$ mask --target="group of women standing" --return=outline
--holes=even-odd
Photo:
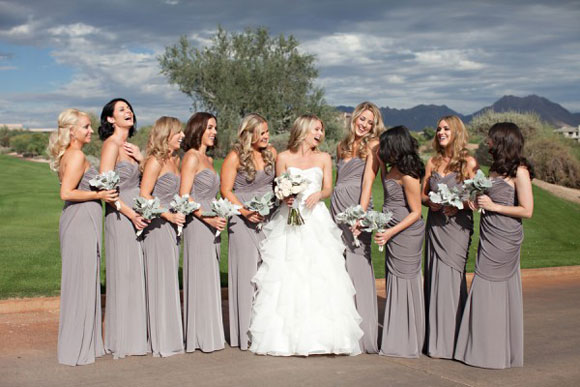
[[[532,166],[522,157],[523,139],[517,126],[508,123],[496,124],[489,133],[493,187],[461,211],[430,202],[428,194],[443,182],[452,187],[475,175],[478,165],[466,150],[467,133],[461,120],[453,115],[439,120],[434,145],[435,155],[423,167],[416,142],[404,126],[384,130],[379,108],[365,101],[354,110],[348,132],[337,148],[337,181],[333,192],[330,156],[317,150],[324,136],[324,125],[317,116],[299,116],[292,129],[288,150],[279,155],[270,144],[267,120],[254,113],[242,119],[236,142],[222,164],[221,180],[207,152],[217,144],[217,118],[209,113],[195,113],[184,126],[171,116],[158,119],[151,130],[145,157],[127,140],[135,130],[136,118],[130,103],[123,99],[113,99],[103,109],[99,134],[103,142],[100,172],[115,170],[121,178],[119,191],[92,191],[87,182],[98,173],[86,160],[81,147],[89,142],[93,131],[87,114],[69,108],[59,115],[59,127],[49,146],[53,169],[58,172],[65,204],[60,223],[62,271],[58,361],[67,365],[88,364],[107,352],[118,358],[149,353],[163,357],[199,349],[206,353],[224,348],[225,340],[222,316],[219,266],[220,240],[215,231],[229,230],[229,311],[230,345],[264,354],[287,355],[321,353],[377,353],[390,356],[417,357],[423,352],[436,358],[454,358],[480,367],[503,368],[523,365],[523,333],[519,249],[523,238],[521,218],[530,217],[534,208],[531,190]],[[394,214],[387,230],[374,234],[374,242],[386,246],[387,294],[381,342],[371,248],[372,236],[356,227],[337,229],[320,200],[331,195],[332,216],[355,204],[372,209],[371,187],[379,171],[385,192],[383,209]],[[294,170],[310,178],[308,193],[286,201],[270,221],[245,208],[229,219],[205,215],[217,193],[238,205],[272,190],[274,176]],[[134,197],[159,198],[164,208],[178,192],[201,204],[201,208],[188,217],[168,211],[149,223],[132,209]],[[480,242],[474,281],[468,297],[465,276],[465,266],[472,234],[474,209],[483,209]],[[101,335],[100,270],[102,216],[100,200],[105,201],[106,288],[104,343]],[[281,216],[299,202],[305,218],[319,229],[295,231],[304,226],[287,226]],[[175,226],[183,226],[183,314],[178,290],[179,243]],[[329,305],[323,305],[320,292],[334,290],[335,298]],[[421,204],[430,207],[426,227],[421,217]],[[422,248],[426,239],[424,277],[421,272]],[[185,151],[181,163],[177,152],[181,147]],[[144,230],[142,238],[135,238],[135,230]],[[359,235],[360,246],[355,245],[353,235]],[[264,231],[255,225],[266,221]]]

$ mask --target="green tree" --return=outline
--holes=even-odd
[[[339,135],[335,117],[336,112],[325,104],[323,90],[313,84],[319,73],[314,64],[315,56],[298,51],[299,42],[291,35],[287,37],[280,35],[273,38],[265,27],[249,28],[241,33],[229,33],[219,26],[217,33],[212,37],[210,45],[201,49],[194,47],[185,36],[181,37],[178,43],[172,46],[166,47],[165,53],[158,58],[162,73],[167,76],[170,83],[178,86],[180,90],[192,98],[194,110],[204,109],[214,112],[218,115],[222,152],[235,137],[237,127],[242,117],[253,112],[260,113],[268,119],[271,131],[275,134],[280,134],[288,130],[294,119],[299,115],[307,112],[320,115],[327,125],[327,138],[334,138]]]

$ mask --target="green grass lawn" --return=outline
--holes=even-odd
[[[59,197],[59,184],[56,175],[50,172],[47,164],[25,161],[4,155],[0,156],[0,298],[58,295],[60,283],[60,259],[58,233],[58,225],[62,202]],[[524,222],[525,239],[522,247],[521,260],[522,268],[571,265],[580,264],[579,254],[580,244],[576,236],[580,226],[580,206],[557,198],[544,190],[534,187],[535,209],[533,218]],[[221,277],[224,287],[227,282],[227,233],[222,233]],[[377,277],[384,277],[384,257],[373,243],[373,261]],[[468,270],[473,270],[477,245],[479,216],[475,213],[475,230],[468,263]],[[383,195],[380,179],[376,179],[373,189],[374,204],[377,209],[382,207]],[[221,167],[221,161],[216,163],[217,170]],[[103,269],[102,284],[105,279]]]

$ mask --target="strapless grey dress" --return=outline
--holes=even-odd
[[[257,231],[256,224],[250,222],[242,216],[232,216],[229,221],[228,228],[229,245],[228,256],[228,286],[230,345],[247,351],[249,339],[248,332],[250,321],[252,304],[255,288],[251,281],[255,274],[261,261],[259,249],[260,242],[264,239],[263,231]],[[255,179],[251,182],[247,181],[245,174],[238,172],[235,179],[233,188],[236,196],[243,204],[256,196],[260,196],[273,191],[274,172],[268,173],[264,169],[256,172]]]
[[[522,291],[520,273],[520,248],[524,237],[521,219],[504,215],[487,210],[481,217],[480,228],[480,237],[475,272],[459,331],[454,358],[467,364],[479,367],[500,369],[523,366],[524,347]],[[516,189],[500,178],[495,178],[487,195],[496,203],[507,206],[517,205]]]
[[[411,358],[419,358],[424,342],[425,326],[423,288],[421,272],[421,256],[424,237],[424,221],[421,218],[407,228],[397,234],[386,243],[386,299],[380,355]],[[389,226],[391,227],[402,221],[410,212],[403,188],[393,179],[383,179],[385,201],[382,211],[389,210],[394,214]]]
[[[426,346],[426,353],[430,356],[438,358],[453,358],[457,334],[467,297],[467,290],[465,274],[465,266],[467,261],[473,228],[473,218],[472,211],[468,208],[459,211],[447,220],[442,211],[429,211],[426,230],[425,259],[426,263],[425,284],[427,319]],[[457,174],[453,172],[442,177],[438,172],[434,172],[428,182],[431,191],[437,191],[437,184],[445,183],[450,188],[463,185],[456,178]]]
[[[184,228],[184,261],[183,265],[184,321],[184,328],[185,350],[190,353],[198,349],[204,352],[210,352],[224,348],[225,341],[221,303],[220,270],[219,265],[221,236],[215,237],[215,229],[191,214]],[[202,211],[208,211],[219,190],[220,183],[219,176],[210,169],[204,169],[196,174],[191,193],[191,198],[201,204]]]
[[[100,264],[102,245],[102,206],[100,200],[81,202],[74,202],[66,201],[60,218],[59,229],[62,266],[59,328],[57,352],[58,363],[74,366],[95,363],[95,358],[104,355],[101,321]],[[77,189],[85,191],[90,191],[89,181],[97,175],[97,170],[91,167],[84,174]]]
[[[360,247],[355,247],[353,236],[349,226],[344,224],[337,224],[342,231],[342,239],[346,247],[346,268],[356,290],[355,299],[357,310],[363,320],[360,326],[364,333],[360,343],[362,351],[368,353],[378,353],[378,311],[375,279],[371,256],[371,233],[364,232],[359,235]],[[337,164],[337,178],[331,199],[331,213],[333,218],[348,207],[359,204],[360,200],[365,164],[365,160],[358,158],[353,158],[346,163],[341,158]],[[368,208],[372,210],[372,197]]]
[[[178,241],[175,226],[163,218],[155,218],[143,232],[143,243],[146,281],[146,292],[148,316],[148,328],[153,356],[160,357],[166,357],[184,352],[183,333],[178,275],[180,254]],[[153,189],[152,196],[159,198],[162,207],[169,209],[171,200],[179,192],[180,177],[170,172],[159,177]]]
[[[136,231],[131,220],[119,212],[111,205],[107,205],[105,220],[106,278],[105,341],[105,349],[108,353],[112,353],[115,359],[122,358],[128,355],[143,355],[150,351],[147,336],[147,318],[145,294],[145,281],[143,255],[141,243],[135,235]],[[125,161],[120,161],[115,167],[115,171],[120,175],[119,195],[121,200],[128,206],[133,207],[134,199],[139,196],[139,184],[140,174],[138,165]]]

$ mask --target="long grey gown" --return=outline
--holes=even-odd
[[[248,332],[250,321],[252,304],[255,288],[251,281],[255,274],[261,261],[259,249],[260,242],[264,239],[263,231],[258,231],[255,224],[248,221],[242,216],[232,216],[229,221],[228,230],[229,235],[228,274],[229,322],[230,336],[230,345],[244,350],[248,350],[248,343],[249,339]],[[255,196],[260,196],[273,191],[273,183],[274,175],[273,170],[269,173],[263,170],[258,170],[252,183],[247,181],[245,174],[238,172],[234,181],[234,192],[237,198],[244,204]]]
[[[459,331],[454,358],[472,366],[498,369],[523,366],[523,308],[520,272],[520,249],[524,234],[521,219],[489,211],[482,214],[480,226],[480,237],[475,272]],[[513,207],[517,202],[515,189],[501,178],[495,178],[487,194],[495,203]]]
[[[149,350],[147,330],[144,267],[143,256],[141,244],[135,235],[136,231],[131,221],[112,206],[107,204],[105,220],[106,272],[106,287],[107,291],[105,317],[105,349],[108,353],[112,353],[115,359],[122,358],[128,355],[145,355]],[[119,197],[128,206],[133,206],[134,198],[139,196],[139,179],[140,173],[137,165],[127,161],[120,161],[115,167],[115,171],[120,175]]]
[[[72,366],[90,364],[95,362],[95,358],[104,355],[101,321],[100,268],[100,257],[102,246],[102,206],[99,200],[81,202],[74,202],[66,201],[60,218],[59,227],[62,267],[59,329],[57,353],[59,363]],[[97,170],[91,167],[84,174],[77,189],[85,191],[90,191],[89,181],[97,175]]]
[[[184,230],[184,261],[183,265],[184,307],[184,330],[185,348],[186,352],[192,352],[199,348],[204,352],[210,352],[224,348],[225,340],[221,304],[220,270],[219,265],[221,236],[215,237],[215,229],[196,217],[190,215]],[[219,190],[219,175],[207,168],[196,174],[191,192],[191,197],[200,204],[203,211],[208,211]]]
[[[473,228],[473,218],[471,209],[458,210],[456,216],[449,216],[448,221],[442,211],[429,211],[426,230],[425,258],[429,265],[428,273],[430,280],[424,285],[429,287],[426,291],[427,321],[426,344],[426,353],[430,356],[438,358],[453,358],[457,334],[467,297],[465,270]],[[452,172],[444,176],[435,171],[428,182],[431,191],[437,191],[437,184],[445,183],[449,188],[462,185],[456,179],[457,174]]]
[[[382,341],[380,353],[382,355],[411,358],[419,357],[423,346],[425,327],[423,291],[421,272],[421,254],[424,237],[424,221],[420,219],[394,236],[386,243],[386,264],[387,268],[386,283],[386,299]],[[389,210],[394,214],[389,226],[392,227],[402,221],[410,212],[402,186],[392,179],[383,179],[385,201],[383,211]]]
[[[349,226],[344,224],[337,224],[342,231],[342,239],[346,247],[346,268],[356,290],[355,299],[356,308],[363,320],[360,326],[364,333],[360,343],[362,351],[368,353],[378,353],[378,310],[374,271],[371,258],[371,233],[364,232],[359,235],[360,247],[355,247],[353,236]],[[333,218],[348,207],[359,204],[365,165],[365,160],[356,157],[345,163],[341,158],[337,164],[337,178],[331,200],[331,213]],[[368,207],[372,210],[372,198]]]
[[[180,252],[175,226],[163,218],[156,218],[148,225],[143,234],[143,244],[146,280],[146,292],[148,316],[148,329],[153,355],[157,357],[166,357],[184,352],[182,319],[178,276]],[[170,203],[174,195],[178,193],[180,178],[175,174],[168,172],[158,178],[151,195],[160,199],[161,207],[169,209]]]

